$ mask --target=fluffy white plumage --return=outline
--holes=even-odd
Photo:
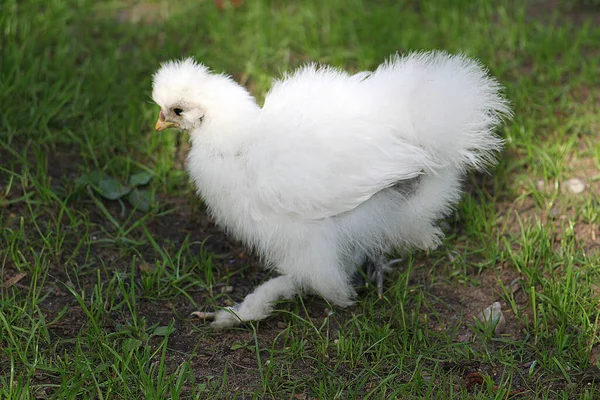
[[[263,319],[271,313],[275,301],[305,291],[315,292],[338,306],[351,305],[355,294],[351,279],[357,271],[357,262],[376,260],[393,249],[429,249],[439,244],[442,234],[435,222],[445,216],[459,199],[461,178],[469,168],[482,169],[495,161],[495,155],[502,147],[502,140],[492,132],[511,112],[498,84],[481,64],[466,57],[439,52],[426,52],[392,57],[375,71],[350,74],[336,68],[308,65],[276,82],[260,108],[247,90],[225,75],[213,74],[204,66],[191,59],[165,63],[154,76],[153,99],[162,108],[157,129],[173,126],[190,131],[191,148],[187,168],[211,214],[218,224],[259,252],[266,264],[282,275],[260,286],[239,305],[215,314],[214,327],[227,327],[243,321]]]

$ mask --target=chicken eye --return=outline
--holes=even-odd
[[[182,112],[183,114],[183,109],[179,108],[175,108],[172,110],[177,116],[181,116]]]

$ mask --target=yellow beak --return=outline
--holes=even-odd
[[[164,114],[160,110],[159,116],[155,125],[155,127],[156,131],[160,131],[165,129],[176,125],[175,123],[171,122],[165,120]]]

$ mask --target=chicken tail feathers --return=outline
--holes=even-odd
[[[413,53],[403,57],[396,55],[379,67],[369,79],[394,90],[394,94],[388,92],[392,96],[402,96],[400,100],[407,111],[408,115],[404,114],[404,121],[410,121],[411,126],[404,126],[411,136],[410,140],[424,148],[429,149],[432,155],[442,163],[462,169],[475,168],[481,170],[496,162],[496,153],[503,148],[503,140],[494,133],[504,119],[513,117],[508,100],[502,95],[502,88],[496,79],[490,76],[488,70],[479,62],[462,55],[451,55],[445,52],[433,51]]]

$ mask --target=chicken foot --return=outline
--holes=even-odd
[[[364,283],[367,287],[369,282],[376,285],[378,297],[381,301],[383,297],[384,286],[383,282],[385,273],[390,271],[392,266],[402,261],[402,259],[394,259],[387,261],[385,256],[381,256],[376,259],[368,258],[362,263],[361,268],[368,280]]]
[[[193,314],[206,319],[213,319],[211,326],[217,329],[221,329],[235,326],[248,321],[256,321],[264,319],[270,315],[277,301],[283,299],[289,299],[293,297],[298,293],[299,289],[294,280],[290,276],[284,275],[271,279],[259,286],[250,294],[246,296],[242,303],[236,304],[232,307],[227,307],[214,313],[206,312],[198,312]]]

